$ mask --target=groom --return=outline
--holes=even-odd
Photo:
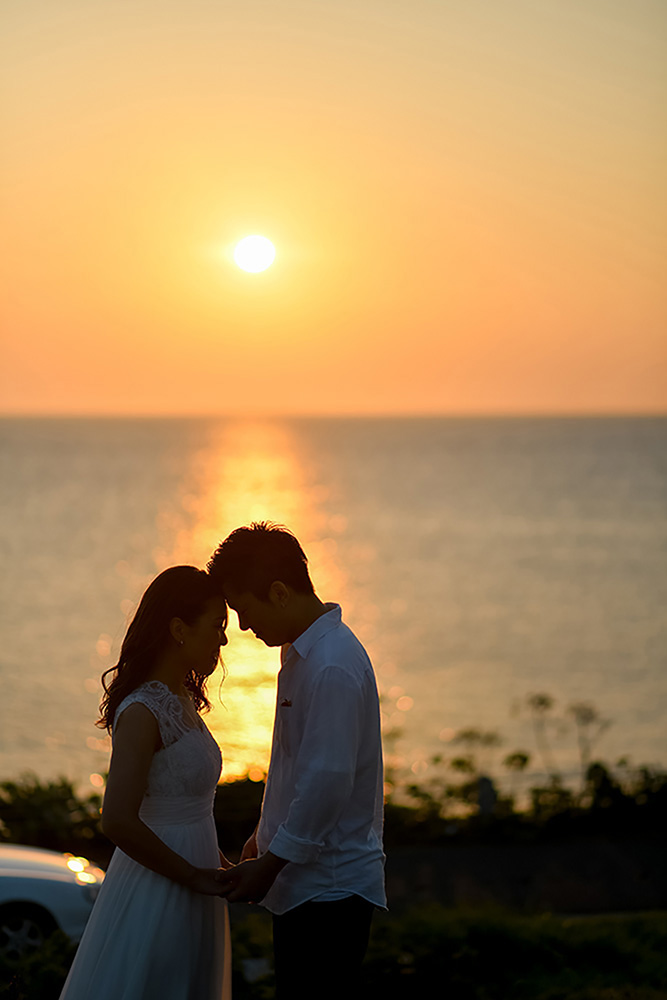
[[[259,824],[244,847],[240,865],[218,875],[228,901],[262,902],[273,914],[274,946],[277,1000],[355,997],[374,907],[386,907],[382,843],[383,777],[378,694],[373,669],[364,648],[341,619],[340,605],[323,603],[314,592],[304,552],[294,535],[281,526],[263,522],[236,529],[221,543],[208,564],[209,573],[218,580],[230,607],[237,612],[240,629],[250,630],[268,646],[282,646],[271,757]]]

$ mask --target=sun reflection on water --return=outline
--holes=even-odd
[[[193,455],[182,481],[182,493],[175,503],[163,506],[158,515],[161,543],[153,553],[157,571],[180,562],[203,566],[219,542],[234,528],[255,520],[269,520],[287,525],[299,538],[308,554],[315,586],[326,599],[328,594],[339,595],[342,579],[336,560],[336,541],[330,537],[331,530],[344,531],[344,524],[329,525],[323,505],[328,491],[324,486],[308,479],[308,464],[287,424],[268,421],[241,420],[207,425],[205,439]],[[208,686],[213,708],[205,720],[222,748],[226,780],[249,774],[256,780],[268,767],[279,657],[278,649],[269,649],[252,635],[240,631],[232,611],[228,631],[229,644],[223,652],[228,675],[218,695],[220,673],[214,674]]]

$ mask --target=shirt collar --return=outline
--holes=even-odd
[[[328,602],[325,606],[327,611],[321,615],[292,643],[291,648],[302,658],[306,658],[316,643],[321,637],[341,623],[342,617],[342,611],[340,605]]]

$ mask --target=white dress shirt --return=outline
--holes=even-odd
[[[356,894],[381,907],[386,907],[382,842],[383,808],[383,777],[379,701],[373,668],[362,645],[342,621],[340,606],[328,603],[326,612],[282,652],[271,759],[257,837],[259,854],[269,851],[290,862],[279,874],[262,904],[279,915],[309,900],[333,900]]]

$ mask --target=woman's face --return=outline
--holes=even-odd
[[[189,666],[198,674],[207,676],[213,673],[218,665],[220,648],[228,643],[225,631],[227,624],[227,607],[224,598],[220,597],[210,598],[206,604],[203,612],[192,626],[186,626],[183,650],[187,657]]]

